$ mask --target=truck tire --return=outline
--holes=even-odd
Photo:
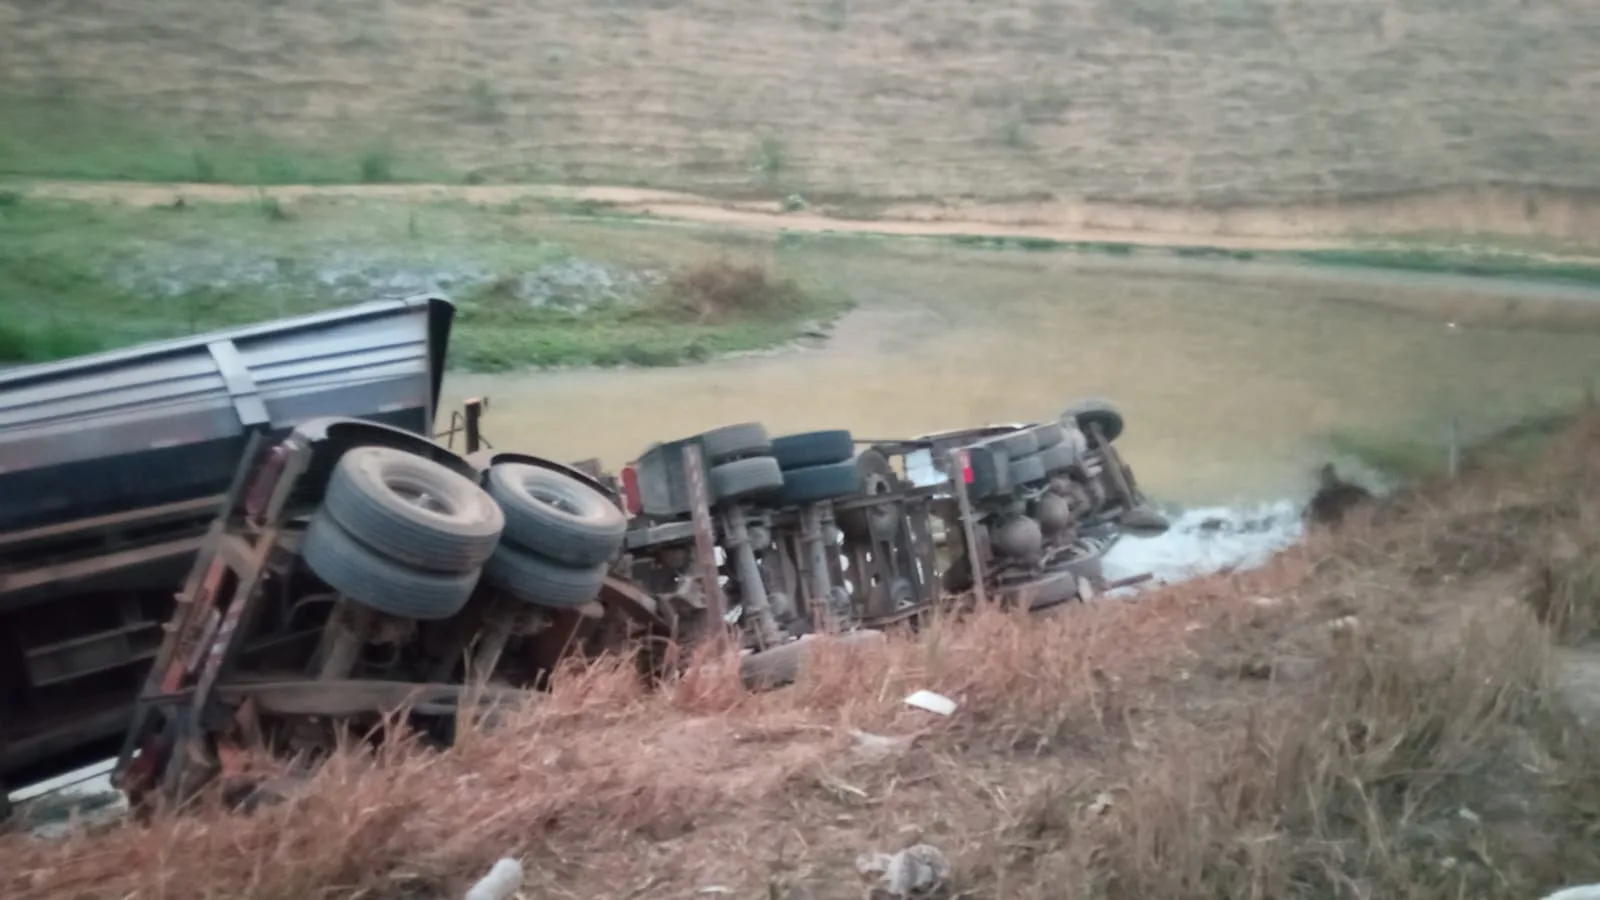
[[[1035,426],[1031,429],[1035,435],[1038,450],[1043,451],[1054,447],[1062,443],[1065,438],[1065,431],[1059,423],[1047,423]]]
[[[1015,460],[1036,453],[1039,448],[1037,436],[1031,428],[993,437],[987,442],[1004,450],[1010,459]]]
[[[503,541],[563,564],[580,567],[596,565],[611,560],[619,552],[627,526],[626,515],[607,498],[585,484],[559,472],[523,463],[501,463],[488,469],[487,491],[505,513]]]
[[[707,465],[714,466],[728,461],[746,457],[771,455],[772,442],[766,427],[760,423],[751,422],[726,426],[705,432],[698,436]]]
[[[828,465],[852,460],[854,453],[854,440],[849,430],[826,430],[801,433],[774,438],[771,443],[771,455],[778,460],[781,469],[788,471]]]
[[[484,566],[484,580],[514,597],[525,602],[557,609],[570,609],[580,607],[594,600],[600,592],[608,570],[607,564],[583,567],[567,566],[504,543]]]
[[[1075,419],[1084,433],[1088,436],[1090,423],[1098,424],[1106,441],[1115,441],[1124,430],[1124,418],[1117,406],[1108,400],[1093,398],[1079,401],[1067,407],[1062,414],[1063,419],[1070,417]]]
[[[476,573],[497,546],[505,523],[503,512],[491,497],[472,481],[431,460],[386,447],[367,446],[350,449],[338,460],[326,490],[322,508],[347,532],[378,555],[419,569],[452,574]]]
[[[411,568],[379,555],[347,532],[324,508],[314,515],[305,535],[301,554],[308,568],[330,587],[349,599],[382,613],[403,618],[427,621],[447,619],[460,612],[478,583],[481,573],[477,569],[464,573],[441,573]]]
[[[1012,459],[1009,464],[1009,480],[1013,487],[1043,482],[1047,478],[1044,460],[1040,454],[1033,454],[1019,458]]]
[[[1038,457],[1043,463],[1046,474],[1052,474],[1068,469],[1076,463],[1077,459],[1074,449],[1070,444],[1058,444],[1038,453]]]
[[[768,456],[757,456],[724,463],[711,468],[709,475],[709,487],[713,500],[719,502],[732,501],[771,493],[780,490],[784,485],[784,475],[775,458]]]
[[[850,511],[838,516],[836,523],[848,540],[859,542],[892,541],[898,533],[900,519],[893,508],[869,508]],[[860,480],[860,492],[870,496],[890,496],[896,491],[897,477],[887,457],[877,449],[867,449],[853,460]]]
[[[790,470],[783,472],[783,486],[771,503],[776,506],[796,506],[861,494],[863,479],[854,459],[847,459],[841,462]]]

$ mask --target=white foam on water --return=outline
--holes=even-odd
[[[1300,540],[1304,532],[1300,506],[1286,500],[1275,503],[1230,507],[1209,507],[1167,512],[1172,526],[1162,535],[1151,537],[1124,536],[1110,549],[1103,562],[1104,575],[1108,582],[1150,573],[1154,578],[1139,587],[1170,584],[1226,570],[1243,570],[1258,567]]]

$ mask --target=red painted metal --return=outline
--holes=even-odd
[[[639,479],[636,463],[630,463],[621,470],[620,477],[622,488],[622,497],[625,511],[631,516],[638,516],[642,509]]]

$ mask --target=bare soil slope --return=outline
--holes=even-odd
[[[1600,187],[1593,147],[1600,142],[1600,7],[1586,0],[1349,0],[1337,4],[1312,0],[811,0],[766,5],[716,0],[442,0],[81,2],[67,5],[0,0],[0,158],[11,171],[66,175],[77,163],[52,150],[130,142],[190,164],[203,176],[213,165],[205,139],[349,154],[351,179],[360,154],[381,146],[394,160],[487,178],[642,183],[717,192],[782,191],[873,197],[1081,198],[1211,204],[1394,192],[1501,183]],[[365,168],[371,178],[390,174],[388,157]],[[263,169],[294,168],[268,153]]]

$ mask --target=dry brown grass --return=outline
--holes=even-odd
[[[1353,517],[1339,535],[1320,534],[1259,570],[1195,582],[1131,603],[1104,603],[1035,618],[989,610],[890,641],[880,652],[821,658],[797,687],[759,696],[738,690],[731,665],[713,665],[653,696],[641,692],[623,665],[607,663],[557,679],[552,695],[442,754],[395,747],[376,759],[342,754],[290,801],[243,816],[208,809],[49,845],[15,837],[0,840],[0,896],[181,898],[446,897],[507,852],[527,861],[530,897],[686,896],[717,886],[736,896],[859,898],[854,855],[924,841],[943,848],[953,862],[952,896],[1025,898],[1532,897],[1542,887],[1600,876],[1600,742],[1571,719],[1552,683],[1551,649],[1586,636],[1540,622],[1552,577],[1562,584],[1569,623],[1595,600],[1538,551],[1564,533],[1586,560],[1600,549],[1600,422],[1584,421],[1533,464],[1484,458],[1453,485],[1429,485]],[[899,702],[913,688],[940,690],[962,703],[952,719],[934,719]],[[889,752],[864,752],[853,731],[904,738]]]
[[[654,310],[673,317],[689,319],[704,324],[717,323],[740,317],[792,316],[806,308],[807,299],[799,285],[791,279],[773,273],[767,265],[751,262],[738,262],[724,258],[687,265],[676,270],[668,277]]]
[[[0,96],[57,123],[76,114],[102,139],[125,129],[296,146],[354,155],[381,145],[399,168],[426,159],[485,177],[657,184],[727,192],[790,190],[833,196],[1024,198],[1051,195],[1176,203],[1359,194],[1505,182],[1595,187],[1597,7],[1585,0],[1474,0],[1466,5],[1438,0],[1225,0],[1011,0],[1007,2],[828,0],[756,5],[728,0],[659,0],[643,3],[376,0],[82,2],[68,8],[9,0],[0,4]],[[193,177],[204,180],[213,165],[200,159]]]

